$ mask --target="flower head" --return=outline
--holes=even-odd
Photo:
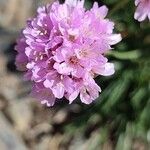
[[[56,98],[61,100],[64,96],[71,104],[77,97],[79,95],[82,102],[86,104],[89,104],[99,96],[100,88],[96,83],[94,79],[97,75],[108,76],[114,74],[114,65],[108,62],[108,59],[103,55],[112,48],[111,46],[117,43],[121,40],[120,34],[113,34],[114,23],[105,17],[106,17],[108,10],[106,6],[98,7],[98,3],[94,3],[93,7],[89,10],[85,10],[84,5],[84,0],[68,0],[63,4],[55,2],[51,5],[44,6],[38,9],[36,17],[27,21],[27,25],[23,31],[21,37],[17,42],[16,50],[18,51],[16,62],[18,69],[26,72],[25,77],[27,80],[31,80],[33,83],[32,95],[41,100],[41,103],[50,106],[54,105]]]
[[[150,22],[150,0],[135,0],[135,4],[137,7],[136,11],[134,15],[134,18],[139,21],[140,21],[140,22],[144,20],[148,17]]]

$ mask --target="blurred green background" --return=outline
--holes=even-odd
[[[15,41],[19,34],[21,28],[25,26],[25,21],[27,18],[35,15],[36,8],[41,5],[51,1],[49,0],[0,0],[0,70],[0,150],[10,149],[13,150],[31,149],[44,150],[150,150],[150,66],[150,24],[147,19],[144,22],[140,23],[133,19],[135,10],[134,0],[98,0],[99,5],[105,4],[110,9],[107,17],[114,21],[116,25],[115,32],[121,33],[123,39],[120,43],[116,45],[112,51],[107,54],[110,61],[114,62],[116,71],[114,75],[110,77],[96,77],[97,83],[102,87],[102,92],[97,100],[89,106],[82,104],[77,99],[74,104],[69,105],[61,102],[50,109],[42,106],[29,97],[30,83],[24,82],[20,73],[16,71],[14,63],[16,53],[14,50]],[[86,0],[85,6],[88,10],[92,5],[94,0]]]

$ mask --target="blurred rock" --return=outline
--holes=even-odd
[[[3,96],[0,95],[0,110],[4,110],[6,108],[7,104],[7,103]]]
[[[149,150],[148,147],[150,148],[147,143],[143,141],[143,140],[139,138],[140,139],[136,138],[138,139],[134,139],[132,147],[132,150]]]
[[[43,135],[47,134],[52,130],[52,126],[46,122],[42,122],[44,123],[39,124],[32,128],[33,129],[28,130],[28,133],[27,131],[25,136],[27,140],[28,139],[31,140],[29,139],[34,140],[34,139],[39,140],[42,136]]]
[[[61,124],[65,122],[67,118],[67,116],[68,114],[66,109],[61,109],[63,110],[59,110],[55,115],[52,120],[53,123],[56,124]]]
[[[2,78],[0,78],[0,86],[1,84],[0,89],[0,93],[3,94],[4,97],[9,100],[15,99],[18,92],[19,86],[19,81],[17,76],[13,75],[7,75]]]
[[[50,149],[53,150],[60,150],[60,145],[62,141],[62,140],[66,137],[61,135],[61,134],[57,134],[51,138],[49,144],[49,148],[48,150],[50,150]],[[77,149],[76,148],[76,150],[77,150]]]
[[[83,149],[82,149],[85,142],[85,140],[82,135],[82,133],[76,133],[74,136],[74,137],[71,142],[69,146],[69,150],[77,150],[75,149],[80,150],[85,150]]]
[[[0,31],[0,52],[4,52],[5,50],[9,49],[9,51],[13,52],[14,48],[10,46],[16,41],[16,39],[18,35],[17,33],[12,33],[7,31],[1,30]]]
[[[10,125],[1,112],[0,113],[0,149],[3,150],[27,150],[27,149],[22,140],[21,139],[21,138]]]
[[[113,150],[114,149],[113,146],[112,142],[108,140],[108,141],[104,143],[102,150]]]
[[[47,108],[46,106],[42,105],[41,104],[37,99],[34,99],[33,103],[32,104],[32,109],[34,118],[33,120],[33,124],[34,128],[35,126],[40,124],[46,122],[49,124],[52,124],[52,119],[55,114],[56,110],[53,106],[53,108]]]
[[[89,139],[85,139],[82,137],[82,133],[76,134],[76,135],[72,141],[69,147],[69,150],[99,150],[101,149],[100,140],[100,136],[99,131],[97,131],[93,132],[93,133]]]
[[[37,144],[35,147],[35,150],[63,150],[61,147],[61,143],[65,137],[66,136],[59,134],[57,134],[53,136],[47,136],[43,137],[41,141],[38,143]],[[63,149],[66,150],[67,150],[67,148]]]
[[[8,30],[9,30],[13,31],[11,30],[17,31],[19,30],[24,26],[26,19],[30,17],[31,16],[32,16],[35,5],[35,2],[32,0],[1,0],[0,3],[0,25],[4,28]]]
[[[53,0],[1,0],[0,3],[0,26],[1,26],[5,29],[9,30],[10,31],[18,31],[22,28],[23,28],[27,19],[32,17],[35,13],[36,12],[36,8],[40,5],[47,4],[45,3],[49,3]]]
[[[5,74],[6,76],[6,61],[7,63],[6,57],[2,54],[0,52],[0,78],[4,76]]]
[[[47,137],[43,137],[40,142],[36,144],[35,149],[38,150],[50,150],[51,149],[49,145],[51,138],[50,136],[45,136]]]
[[[13,100],[9,107],[8,112],[9,113],[11,118],[12,118],[14,124],[14,128],[19,132],[23,133],[27,131],[30,128],[32,120],[32,115],[33,117],[29,101],[30,99],[28,101],[27,97],[26,99],[21,99],[16,103],[13,102]]]
[[[21,94],[22,96],[22,98],[24,94],[27,93],[30,87],[25,84],[23,84],[21,79],[19,78],[20,77],[13,74],[8,74],[6,75],[2,78],[0,78],[0,92],[7,100],[11,101],[17,99]]]

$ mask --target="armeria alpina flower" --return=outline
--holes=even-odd
[[[135,0],[135,4],[137,7],[136,11],[134,15],[134,18],[139,21],[140,21],[140,22],[144,20],[148,17],[150,22],[150,0]]]
[[[51,5],[44,6],[38,9],[36,17],[27,21],[27,25],[17,43],[16,49],[18,53],[16,60],[16,64],[18,69],[26,72],[25,77],[27,80],[31,80],[33,83],[32,95],[41,100],[41,103],[50,106],[54,105],[56,99],[62,99],[64,96],[71,104],[77,97],[79,95],[82,102],[86,104],[89,104],[99,96],[100,88],[96,83],[94,79],[97,75],[108,76],[114,74],[114,65],[108,62],[108,59],[104,55],[107,51],[112,49],[111,46],[117,43],[121,40],[120,34],[113,34],[114,23],[105,17],[106,17],[108,10],[106,6],[99,7],[96,2],[91,9],[86,11],[84,7],[84,0],[81,1],[77,0],[67,0],[63,5],[55,2]]]

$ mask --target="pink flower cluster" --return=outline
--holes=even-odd
[[[134,15],[134,18],[139,21],[140,21],[140,22],[144,20],[148,17],[150,22],[150,0],[135,0],[135,4],[137,7],[136,11]]]
[[[48,106],[53,106],[56,99],[62,99],[64,96],[71,104],[77,97],[79,95],[82,102],[86,104],[89,104],[99,96],[100,88],[96,83],[94,79],[97,75],[108,76],[114,74],[114,65],[108,62],[108,59],[103,55],[107,52],[112,49],[111,46],[117,43],[121,40],[120,34],[113,34],[114,23],[108,19],[105,18],[107,14],[108,10],[105,6],[99,7],[96,2],[91,9],[86,11],[84,7],[84,0],[81,1],[77,0],[68,0],[63,4],[55,2],[51,5],[39,8],[38,11],[37,17],[27,21],[27,25],[17,43],[16,49],[18,53],[16,60],[16,64],[19,70],[26,71],[25,78],[32,81],[33,83],[32,95],[40,99],[42,104],[46,104]]]

